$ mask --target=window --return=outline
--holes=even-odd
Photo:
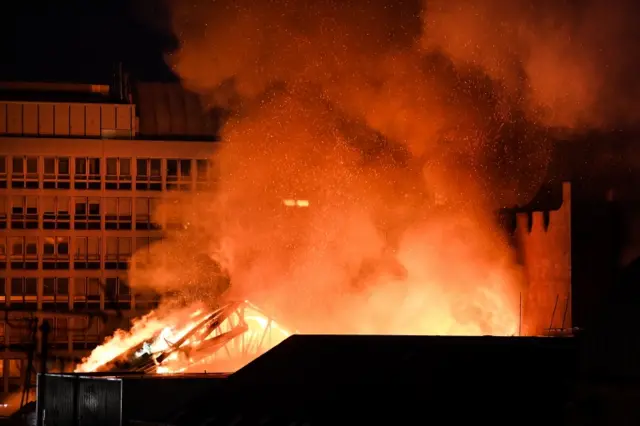
[[[11,224],[11,229],[38,229],[38,196],[14,196],[12,199]]]
[[[179,174],[180,180],[190,180],[192,175],[192,160],[190,159],[181,159],[183,160],[179,160],[179,169],[180,167]]]
[[[4,236],[0,236],[0,270],[2,270],[6,269],[7,261],[7,240]]]
[[[96,317],[85,317],[77,317],[73,318],[72,339],[80,345],[84,345],[87,342],[97,342],[102,337],[99,335],[100,325],[99,319]]]
[[[100,237],[76,237],[75,242],[74,268],[79,270],[83,269],[96,270],[100,269],[101,265],[100,252]]]
[[[161,242],[161,237],[136,237],[136,250],[135,252],[136,268],[141,269],[160,266],[161,259],[157,258],[159,251],[152,248],[155,244]]]
[[[10,343],[33,343],[34,339],[34,335],[33,331],[36,326],[32,318],[26,315],[14,316],[8,324],[9,337]],[[15,310],[24,309],[24,303],[20,302],[16,302]]]
[[[97,310],[100,308],[100,301],[101,287],[99,278],[89,278],[79,277],[74,279],[73,284],[74,286],[73,291],[74,309],[84,310],[82,309]]]
[[[12,278],[11,291],[12,297],[33,296],[37,296],[37,282],[36,278]]]
[[[150,248],[151,242],[149,237],[136,237],[135,257],[136,263],[136,268],[141,269],[145,268],[149,264],[150,260]]]
[[[26,169],[25,164],[26,157],[12,157],[12,177],[16,177],[17,179],[21,179],[24,177]]]
[[[191,181],[192,172],[191,167],[191,160],[187,159],[169,159],[167,162],[167,169],[166,190],[190,190],[192,182]]]
[[[136,159],[136,189],[139,190],[162,191],[161,163],[163,162],[159,159]]]
[[[56,197],[42,197],[43,223],[43,229],[48,230],[57,229],[66,230],[70,230],[70,218],[69,207],[70,201],[69,197],[63,196],[58,196]]]
[[[196,181],[198,190],[207,189],[210,180],[209,173],[210,166],[208,160],[198,159],[196,162]]]
[[[70,189],[70,161],[69,157],[44,157],[44,164],[43,187],[45,189]]]
[[[2,277],[0,277],[0,304],[4,304],[5,303],[6,291],[6,278]]]
[[[65,277],[48,277],[43,279],[43,288],[42,301],[45,309],[49,309],[54,308],[64,310],[68,310],[69,294],[69,278]]]
[[[131,190],[132,186],[131,165],[131,159],[127,158],[107,158],[106,163],[106,182],[105,187],[109,190]]]
[[[45,237],[43,240],[43,269],[47,270],[54,269],[69,269],[69,237]]]
[[[181,213],[182,207],[179,200],[175,199],[176,200],[168,200],[163,204],[164,208],[165,218],[165,230],[178,230],[183,228],[181,217]]]
[[[39,189],[38,174],[38,157],[12,157],[12,188],[21,189]]]
[[[132,239],[129,237],[107,237],[107,251],[105,259],[106,260],[105,269],[117,270],[127,270],[127,263],[132,254]]]
[[[7,228],[7,222],[9,207],[9,198],[6,196],[0,196],[0,230],[8,229]]]
[[[37,278],[32,278],[15,277],[11,279],[11,289],[10,302],[13,307],[21,307],[25,309],[36,309],[37,305]]]
[[[44,317],[42,321],[48,321],[50,329],[49,339],[54,342],[67,342],[68,338],[69,328],[68,319],[63,317],[55,318],[48,318]],[[66,344],[60,346],[61,349],[66,347]],[[57,346],[52,346],[53,349]]]
[[[9,362],[9,377],[12,378],[18,378],[22,377],[22,370],[23,360],[19,359],[10,359]]]
[[[0,156],[0,189],[6,189],[7,187],[8,178],[7,173],[7,157],[3,156]]]
[[[74,178],[75,180],[74,189],[86,189],[101,190],[100,158],[75,158],[75,171]]]
[[[160,200],[155,198],[136,198],[136,230],[149,230],[160,229],[160,224],[154,223],[152,219],[154,214],[157,214]]]
[[[73,341],[76,342],[86,343],[85,335],[89,326],[89,323],[93,321],[93,318],[86,317],[82,316],[83,317],[75,317],[71,319],[72,324],[71,331],[71,336]]]
[[[131,292],[126,280],[118,277],[116,278],[107,278],[105,281],[105,309],[131,309]]]
[[[33,270],[38,269],[38,241],[37,237],[12,237],[9,239],[10,249],[10,257],[11,267],[14,269],[28,269]]]
[[[101,230],[100,198],[75,197],[74,202],[74,229],[79,230]]]
[[[132,198],[106,198],[106,214],[105,229],[110,230],[132,230],[132,214],[131,210]]]

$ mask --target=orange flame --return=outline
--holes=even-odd
[[[76,368],[75,372],[92,372],[104,366],[133,347],[143,344],[142,348],[132,356],[139,357],[147,354],[152,356],[157,366],[155,372],[161,374],[181,373],[187,370],[194,371],[212,371],[232,365],[237,368],[289,337],[291,333],[262,313],[259,309],[245,301],[241,308],[241,313],[237,311],[222,321],[214,332],[202,327],[197,329],[203,320],[211,316],[213,312],[191,308],[172,312],[169,316],[161,317],[153,312],[137,321],[129,332],[119,330],[102,345],[98,347]],[[205,342],[233,331],[240,326],[246,326],[246,331],[225,344],[221,355],[216,350],[204,351],[196,360],[190,355],[198,352]],[[160,359],[159,354],[174,349],[166,358]],[[180,341],[190,333],[189,338]]]

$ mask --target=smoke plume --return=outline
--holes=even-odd
[[[544,176],[549,154],[549,128],[564,127],[576,130],[610,125],[635,118],[609,80],[613,76],[624,77],[624,61],[617,60],[624,44],[610,44],[624,33],[614,25],[625,16],[623,8],[604,7],[605,2],[517,1],[380,1],[195,0],[174,2],[174,30],[182,46],[167,59],[186,87],[199,93],[210,106],[227,110],[228,118],[221,130],[223,140],[213,161],[217,174],[214,194],[193,196],[179,206],[185,229],[154,249],[173,260],[173,268],[154,264],[132,278],[134,285],[151,285],[163,291],[206,292],[217,273],[194,258],[214,258],[231,280],[229,296],[249,298],[287,318],[303,331],[418,333],[506,334],[517,331],[519,277],[504,236],[495,226],[492,212],[499,207],[525,203],[535,194]],[[283,200],[306,200],[309,207],[286,207]]]
[[[476,67],[493,80],[503,85],[514,102],[519,103],[531,119],[546,126],[586,129],[614,127],[636,123],[639,117],[635,106],[639,87],[635,77],[640,62],[634,46],[640,38],[640,33],[634,21],[638,8],[635,2],[626,0],[611,2],[603,0],[552,0],[503,2],[499,0],[458,0],[454,1],[435,0],[427,2],[422,14],[425,27],[420,42],[425,51],[440,51],[458,65]]]

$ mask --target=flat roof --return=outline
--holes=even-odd
[[[178,379],[182,380],[197,379],[222,379],[226,378],[230,375],[226,373],[192,373],[170,374],[143,374],[139,372],[116,372],[106,372],[102,373],[46,373],[46,377],[65,377],[83,379],[125,380],[138,380],[142,379],[147,380],[167,380]]]

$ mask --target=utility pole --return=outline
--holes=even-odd
[[[41,360],[40,373],[37,384],[37,415],[36,426],[44,426],[44,422],[45,412],[44,407],[46,384],[47,363],[48,355],[48,337],[50,330],[50,326],[48,320],[44,319],[40,327],[41,335]]]

